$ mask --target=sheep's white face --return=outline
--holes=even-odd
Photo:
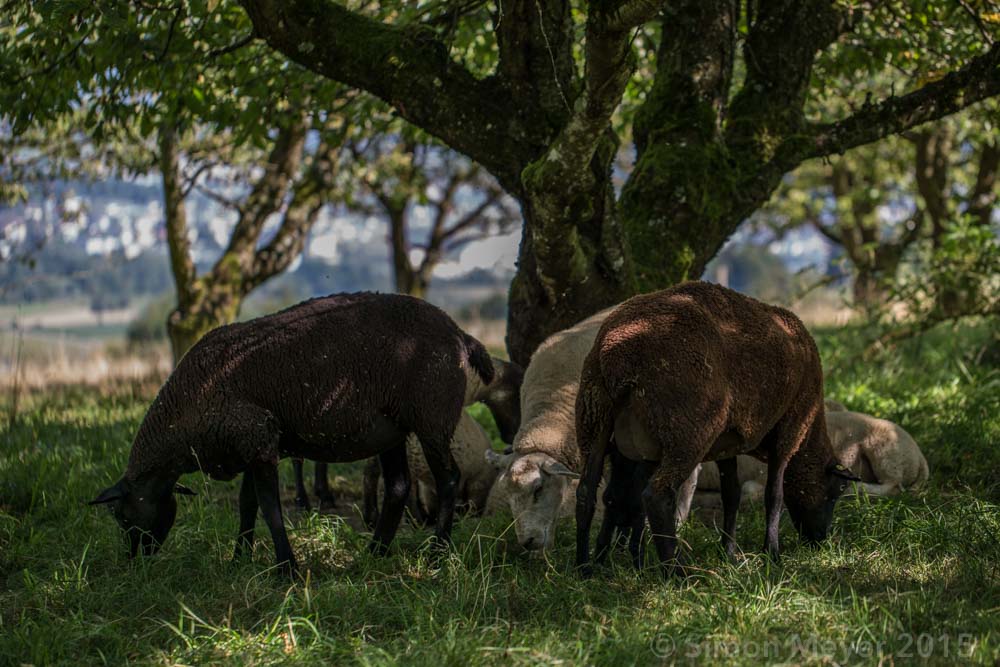
[[[579,475],[551,457],[543,453],[497,455],[490,452],[489,460],[502,471],[495,484],[501,485],[499,491],[507,498],[514,520],[515,531],[518,541],[525,549],[533,551],[547,549],[553,546],[556,524],[564,498],[570,493],[572,485]]]

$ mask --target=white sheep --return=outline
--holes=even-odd
[[[848,467],[863,480],[855,487],[872,496],[892,495],[921,485],[928,480],[929,470],[927,462],[916,442],[903,428],[893,422],[862,413],[847,411],[828,411],[826,415],[827,428],[835,454]],[[738,456],[738,476],[741,484],[743,502],[762,502],[767,474],[767,465],[749,456]],[[710,508],[721,508],[719,472],[715,464],[703,464],[694,501],[695,506]]]
[[[487,499],[498,473],[497,469],[488,461],[487,456],[492,450],[492,442],[488,434],[472,416],[463,411],[450,445],[451,452],[461,474],[456,496],[457,502],[473,515],[482,513],[487,504]],[[438,504],[434,479],[418,440],[412,433],[405,444],[411,480],[410,513],[420,522],[431,520],[437,515]],[[377,492],[380,480],[378,459],[371,459],[364,470],[363,495],[364,518],[367,525],[374,526],[378,517]]]
[[[556,519],[574,514],[577,480],[582,466],[576,442],[575,403],[583,361],[590,350],[601,325],[612,309],[606,309],[570,328],[552,335],[535,351],[525,372],[521,393],[521,427],[514,439],[512,452],[506,455],[487,451],[487,457],[500,472],[487,503],[486,514],[496,513],[507,507],[514,516],[515,533],[520,544],[530,550],[549,548],[553,543]]]

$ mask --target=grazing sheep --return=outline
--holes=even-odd
[[[840,412],[847,411],[847,408],[841,403],[835,400],[827,398],[828,399],[824,399],[824,403],[825,409],[827,413],[834,412]]]
[[[861,480],[856,486],[872,496],[892,495],[921,485],[927,481],[929,474],[927,462],[917,444],[907,432],[895,423],[858,412],[843,411],[826,413],[826,424],[834,454]],[[742,500],[750,502],[759,502],[763,497],[768,467],[754,458],[742,455],[738,457],[738,475],[742,490]],[[699,477],[694,505],[704,507],[718,507],[721,502],[718,495],[721,489],[717,466],[706,462]]]
[[[328,463],[314,462],[314,481],[313,492],[317,498],[319,510],[332,509],[336,503],[336,498],[329,486],[328,473]],[[302,458],[294,458],[292,462],[295,480],[296,493],[294,499],[296,507],[302,510],[311,510],[311,505],[305,485],[304,474],[304,462]]]
[[[724,509],[723,546],[729,554],[735,552],[734,531],[739,499],[736,454],[749,453],[768,462],[765,550],[774,558],[779,556],[778,525],[783,503],[800,534],[813,543],[825,538],[832,520],[834,505],[853,476],[833,455],[824,418],[822,369],[816,345],[800,320],[792,313],[709,283],[693,282],[627,300],[607,317],[583,366],[576,406],[577,443],[585,465],[577,492],[577,564],[585,574],[589,569],[589,536],[599,482],[609,448],[633,462],[648,478],[640,496],[664,571],[675,571],[677,512],[693,492],[692,477],[701,461],[717,460],[721,472]]]
[[[243,472],[236,556],[251,551],[258,508],[271,532],[278,563],[290,570],[296,565],[282,519],[277,472],[279,458],[291,456],[331,462],[361,460],[378,454],[386,480],[384,507],[370,547],[384,553],[397,530],[410,485],[405,446],[407,435],[416,433],[435,479],[440,507],[435,535],[441,542],[449,541],[459,470],[448,448],[469,392],[493,381],[494,369],[484,346],[461,330],[443,311],[409,296],[362,293],[336,295],[307,301],[275,314],[213,330],[187,352],[159,392],[139,427],[123,478],[100,494],[92,504],[108,503],[127,536],[131,554],[155,552],[166,538],[175,518],[174,488],[180,475],[201,470],[214,478],[228,480]]]
[[[497,475],[496,468],[487,462],[484,454],[492,450],[492,442],[489,436],[476,420],[464,411],[450,445],[451,451],[461,473],[456,495],[458,503],[475,516],[480,514],[485,508],[488,495]],[[438,505],[433,476],[422,453],[420,445],[416,437],[412,434],[407,441],[407,456],[412,483],[409,506],[412,515],[420,524],[437,517]],[[364,496],[363,503],[365,523],[371,528],[376,524],[378,514],[377,491],[380,477],[377,459],[370,459],[364,470]]]
[[[479,383],[467,389],[468,404],[482,401],[490,410],[502,438],[506,442],[511,442],[520,425],[520,389],[523,379],[523,370],[516,364],[492,357],[495,373],[493,381],[487,384]],[[380,474],[378,460],[373,459],[364,467],[363,502],[365,521],[370,526],[374,525],[377,512],[376,496]],[[333,500],[327,482],[327,464],[318,461],[315,466],[315,486],[322,508],[326,506],[321,492],[325,489],[331,507]],[[294,461],[296,477],[296,504],[303,509],[310,508],[304,485],[301,460]],[[475,456],[458,461],[463,475],[468,471],[478,477],[483,473],[479,470],[483,465],[483,448],[475,449]],[[471,436],[467,441],[455,438],[462,443],[463,451],[470,446],[482,444],[481,438]],[[423,520],[416,504],[411,504],[414,515]],[[419,444],[411,443],[408,451],[418,452]],[[478,505],[481,512],[485,504],[485,496]],[[464,430],[471,435],[471,425]],[[427,487],[425,493],[434,493]],[[455,453],[455,440],[451,450]]]
[[[494,514],[506,506],[513,513],[516,538],[525,549],[536,550],[552,547],[558,517],[572,515],[575,499],[575,488],[581,466],[576,443],[574,412],[581,367],[610,308],[546,339],[534,353],[525,371],[521,394],[521,427],[514,438],[512,452],[506,455],[487,451],[487,458],[501,471],[487,502],[487,514]]]

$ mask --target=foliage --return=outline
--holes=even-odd
[[[382,218],[389,228],[388,238],[396,291],[422,297],[426,295],[433,272],[442,259],[471,242],[507,231],[521,219],[516,204],[481,166],[452,151],[437,145],[418,133],[399,126],[399,133],[387,133],[348,142],[352,160],[346,162],[344,180],[350,184],[345,202],[348,209],[361,214]],[[398,123],[388,123],[388,127],[396,128]]]
[[[765,202],[783,174],[809,158],[828,156],[909,130],[999,94],[1000,31],[995,0],[862,3],[813,0],[795,3],[625,0],[584,6],[552,0],[455,1],[340,3],[329,0],[244,0],[240,4],[190,0],[168,4],[65,1],[17,4],[0,26],[0,79],[7,84],[0,103],[20,129],[87,106],[86,129],[100,139],[110,124],[136,124],[146,138],[167,120],[179,118],[182,129],[203,125],[234,130],[234,142],[264,148],[278,116],[307,105],[323,115],[345,88],[358,92],[353,119],[367,136],[371,111],[389,108],[403,120],[485,167],[522,205],[527,216],[517,278],[511,289],[510,348],[522,362],[545,335],[623,297],[698,274],[744,218]],[[617,195],[611,164],[624,140],[635,142],[636,163]]]
[[[719,551],[717,528],[696,519],[682,531],[701,570],[688,582],[663,582],[654,569],[635,574],[618,553],[613,567],[584,582],[572,573],[572,520],[561,526],[557,547],[548,560],[529,558],[519,551],[506,518],[458,520],[453,551],[438,561],[424,547],[430,532],[403,527],[388,558],[369,557],[352,508],[360,483],[360,464],[335,465],[334,486],[345,500],[338,510],[348,517],[291,514],[291,538],[308,572],[307,582],[291,585],[269,571],[274,557],[262,525],[253,562],[235,566],[228,561],[237,529],[237,485],[193,476],[187,482],[200,496],[183,499],[174,533],[159,556],[130,563],[123,557],[118,529],[104,511],[82,505],[124,467],[129,441],[156,387],[126,385],[101,391],[68,389],[28,396],[20,425],[2,435],[6,443],[0,461],[0,654],[11,663],[192,663],[533,664],[561,661],[579,664],[643,664],[667,660],[757,665],[766,649],[770,661],[816,664],[835,659],[839,664],[906,663],[928,654],[933,664],[994,663],[1000,656],[996,611],[1000,594],[1000,488],[995,472],[1000,464],[1000,369],[974,364],[972,351],[990,336],[988,327],[934,330],[924,342],[912,341],[872,363],[860,360],[856,330],[819,332],[829,395],[857,408],[895,420],[912,433],[927,455],[932,475],[928,488],[883,500],[849,500],[838,506],[833,539],[815,551],[799,543],[788,521],[781,526],[786,552],[780,566],[769,565],[757,549],[764,526],[760,507],[741,512],[737,533],[747,555],[731,565]],[[285,469],[284,494],[291,499],[291,470]]]
[[[868,146],[859,147],[838,158],[809,161],[787,176],[768,204],[755,213],[751,222],[780,236],[803,226],[816,230],[846,256],[853,274],[854,305],[876,314],[884,310],[897,288],[900,271],[922,273],[922,281],[937,280],[931,290],[943,291],[947,282],[961,277],[924,273],[928,255],[940,256],[947,226],[962,225],[965,218],[986,230],[977,236],[984,244],[979,251],[987,254],[993,238],[990,219],[1000,197],[1000,181],[997,177],[1000,151],[996,136],[996,102],[990,102],[977,109]],[[952,262],[951,269],[962,270],[962,265]]]
[[[129,324],[126,333],[126,339],[129,347],[134,348],[153,343],[166,341],[167,335],[166,326],[167,320],[175,305],[175,300],[172,294],[165,294],[149,301]]]
[[[911,268],[893,289],[892,296],[894,301],[903,305],[902,317],[886,316],[883,325],[886,330],[879,341],[886,343],[921,333],[942,322],[977,316],[986,317],[996,328],[1000,320],[1000,240],[994,227],[981,225],[969,216],[945,225],[937,243],[926,249],[916,258]]]

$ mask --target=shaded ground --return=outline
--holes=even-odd
[[[237,528],[237,483],[212,483],[195,474],[185,479],[200,495],[183,499],[176,527],[160,555],[130,563],[124,559],[117,529],[105,512],[83,504],[122,471],[131,437],[152,395],[145,388],[71,389],[29,395],[13,430],[0,430],[0,664],[271,664],[278,663],[435,664],[648,664],[681,662],[759,664],[764,660],[792,663],[996,664],[1000,649],[1000,370],[974,362],[970,352],[989,331],[976,328],[943,332],[871,363],[858,360],[854,331],[820,336],[830,394],[853,407],[901,422],[925,449],[932,477],[925,490],[884,501],[850,500],[838,508],[833,538],[817,550],[802,547],[786,519],[782,526],[783,561],[775,566],[758,554],[764,525],[760,509],[741,513],[737,536],[746,553],[731,563],[718,550],[718,531],[702,522],[690,522],[682,533],[700,570],[688,580],[663,582],[654,566],[636,574],[621,559],[586,582],[572,574],[572,521],[560,526],[557,548],[545,559],[528,558],[520,551],[504,518],[459,520],[452,553],[439,560],[424,547],[430,530],[404,527],[386,558],[372,558],[364,548],[368,538],[348,507],[358,497],[360,465],[334,467],[333,482],[343,498],[334,514],[290,513],[292,543],[308,578],[294,585],[273,574],[273,549],[261,524],[253,561],[236,565],[229,561]],[[282,466],[286,507],[292,504],[291,465]]]

